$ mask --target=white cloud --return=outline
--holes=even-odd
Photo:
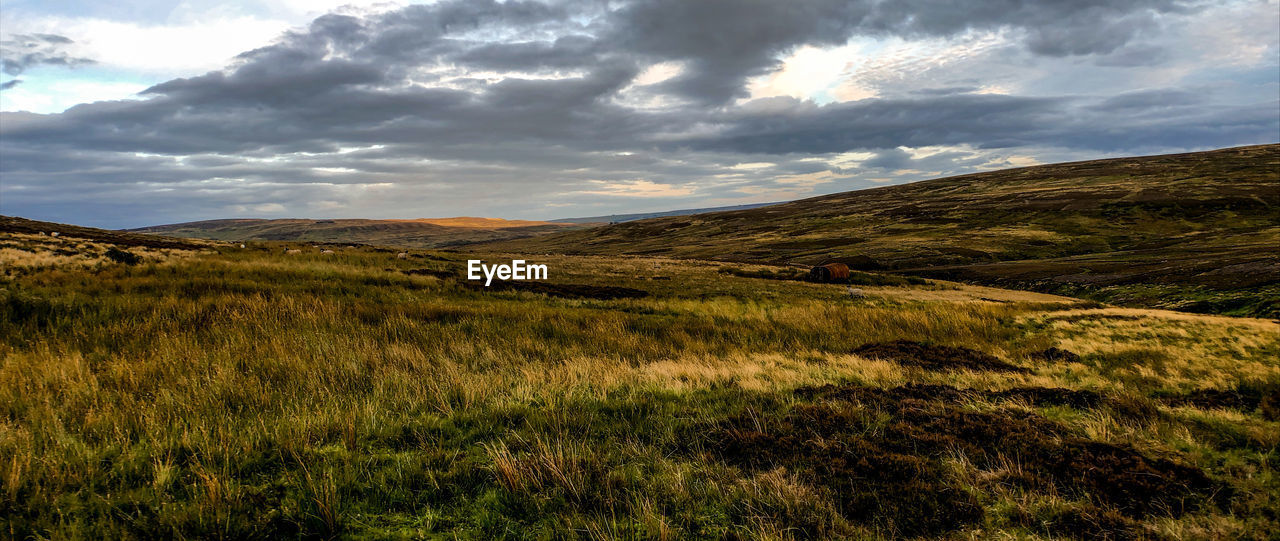
[[[147,21],[114,18],[107,10],[87,10],[88,16],[68,16],[42,12],[39,4],[20,4],[6,8],[2,36],[37,33],[65,36],[75,42],[67,51],[74,56],[88,58],[96,62],[89,76],[79,72],[59,77],[50,75],[51,71],[26,75],[19,86],[5,91],[0,109],[6,111],[59,112],[75,104],[126,98],[151,85],[171,78],[192,76],[224,68],[240,53],[268,45],[290,28],[303,26],[316,17],[332,11],[358,12],[383,11],[404,4],[377,0],[276,0],[243,5],[196,1],[183,2]],[[34,83],[37,76],[58,81],[38,88]],[[127,2],[120,11],[129,14]]]
[[[260,213],[265,214],[280,213],[285,211],[286,207],[279,203],[263,203],[265,204],[245,205],[235,205],[231,208],[236,214],[253,213]]]
[[[824,49],[805,45],[783,60],[779,69],[768,75],[755,78],[748,85],[751,99],[786,96],[802,99],[813,99],[820,103],[832,101],[828,94],[847,72],[858,52],[857,46],[846,46]]]
[[[24,82],[10,89],[0,92],[0,110],[9,111],[26,111],[42,113],[60,112],[72,106],[90,101],[98,101],[128,99],[135,97],[137,93],[147,88],[147,84],[78,79],[61,79],[46,83],[38,78],[33,79],[25,78]]]
[[[675,197],[692,195],[695,190],[690,184],[681,185],[661,184],[646,180],[633,180],[613,182],[597,180],[591,180],[591,184],[596,186],[595,189],[576,192],[582,194],[630,197]]]
[[[268,44],[291,26],[289,22],[241,16],[202,20],[170,25],[149,25],[100,19],[71,19],[59,17],[47,17],[31,20],[20,20],[6,24],[6,33],[46,33],[64,36],[76,41],[73,50],[76,55],[92,59],[104,68],[165,77],[197,74],[224,67],[236,54]]]

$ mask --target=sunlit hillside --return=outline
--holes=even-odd
[[[844,261],[855,267],[1087,297],[1131,306],[1160,307],[1197,312],[1280,317],[1280,261],[1274,248],[1280,245],[1280,145],[1273,144],[1194,153],[1079,162],[1003,170],[830,195],[748,210],[652,219],[490,244],[489,249],[576,254],[666,256],[779,264]]]
[[[400,219],[392,220],[348,219],[238,219],[214,220],[155,226],[129,230],[135,232],[190,238],[233,241],[262,240],[388,245],[422,248],[448,247],[476,242],[520,238],[580,228],[596,224],[576,224],[474,217]]]

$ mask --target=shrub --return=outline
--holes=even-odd
[[[105,256],[112,261],[118,263],[122,263],[128,265],[135,265],[141,262],[142,258],[136,254],[123,250],[115,246],[113,246],[105,252]]]

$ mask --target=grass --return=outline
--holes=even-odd
[[[661,256],[779,265],[841,261],[858,270],[886,270],[894,273],[1088,298],[1121,305],[1270,318],[1280,317],[1280,276],[1271,254],[1280,242],[1280,145],[1272,144],[1195,153],[1100,160],[1009,169],[840,193],[747,210],[658,218],[488,243],[485,248],[530,253]]]
[[[1280,528],[1276,453],[1280,423],[1262,405],[1227,407],[1178,397],[1204,389],[1272,389],[1280,380],[1280,325],[1270,321],[1107,307],[1053,295],[933,282],[868,285],[857,299],[838,286],[733,274],[741,265],[641,257],[527,256],[550,267],[552,283],[635,288],[649,296],[617,299],[564,298],[523,291],[476,291],[457,280],[471,254],[415,251],[404,261],[391,252],[359,247],[324,256],[309,246],[262,243],[183,250],[121,247],[141,258],[134,266],[107,259],[108,245],[80,239],[4,234],[25,263],[6,265],[0,289],[0,527],[10,538],[693,538],[892,538],[901,536],[1263,538]],[[853,352],[862,345],[898,341],[974,349],[1027,371],[926,370]],[[1140,464],[1187,491],[1179,501],[1107,492],[1132,471],[1116,468],[1112,477],[1073,478],[1062,464],[1105,465],[1112,455]],[[1070,406],[1001,392],[1027,388],[1071,388],[1103,397],[1091,406]],[[1051,346],[1071,350],[1078,359],[1047,362],[1040,353]],[[934,385],[926,395],[907,396],[914,385]],[[945,520],[927,510],[965,509]],[[477,254],[490,262],[511,258],[508,254]]]
[[[399,220],[337,219],[239,219],[215,220],[156,226],[130,230],[136,232],[199,239],[208,239],[239,242],[272,240],[279,241],[378,245],[417,248],[437,248],[483,241],[512,239],[584,227],[585,225],[501,219],[460,217],[455,218]]]

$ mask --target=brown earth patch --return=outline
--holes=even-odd
[[[830,492],[847,518],[872,525],[898,536],[934,535],[981,522],[984,512],[975,495],[949,476],[946,462],[959,453],[979,469],[1003,472],[992,481],[1087,499],[1092,506],[1074,516],[1062,516],[1060,534],[1075,527],[1085,537],[1125,539],[1136,532],[1130,519],[1154,515],[1180,516],[1214,500],[1221,505],[1229,491],[1195,467],[1167,458],[1149,456],[1129,446],[1090,440],[1060,424],[1033,413],[1012,409],[975,411],[965,403],[976,394],[1049,403],[1096,404],[1102,399],[1092,392],[1060,389],[1023,389],[986,393],[939,385],[913,385],[891,388],[828,385],[798,389],[797,396],[813,402],[798,404],[774,419],[756,415],[735,417],[711,430],[712,448],[726,462],[758,471],[784,466],[812,484]]]
[[[1081,360],[1080,356],[1068,350],[1062,349],[1055,347],[1051,347],[1036,353],[1032,357],[1048,362],[1055,363],[1064,362],[1068,363],[1073,362],[1077,362]]]
[[[781,465],[801,475],[803,479],[830,492],[843,515],[852,520],[872,524],[889,531],[912,536],[950,531],[981,520],[984,511],[975,496],[965,491],[956,480],[948,479],[940,461],[887,447],[882,441],[843,433],[862,423],[860,410],[803,404],[775,424],[758,426],[755,419],[735,418],[715,436],[720,457],[731,463],[762,471]]]
[[[887,390],[897,400],[944,400],[956,403],[963,400],[982,399],[997,401],[1019,401],[1035,407],[1052,406],[1064,406],[1076,409],[1092,409],[1105,406],[1111,408],[1113,412],[1125,417],[1146,419],[1159,413],[1149,401],[1099,393],[1095,391],[1044,387],[1017,387],[999,391],[985,391],[930,384],[910,384]],[[857,400],[863,391],[858,387],[825,385],[820,387],[804,388],[796,392],[808,398],[831,398],[849,400]]]
[[[1086,409],[1098,407],[1104,403],[1104,397],[1097,392],[1085,390],[1076,390],[1060,388],[1032,387],[1024,387],[999,391],[982,393],[985,397],[1021,400],[1035,406],[1055,405],[1060,406],[1067,406],[1078,409]]]
[[[892,342],[866,344],[855,349],[853,353],[865,357],[891,360],[905,366],[916,366],[929,370],[967,369],[977,371],[998,371],[1022,373],[1031,373],[1028,369],[1007,363],[989,354],[967,348],[933,345],[905,340],[899,340]]]
[[[1079,539],[1092,540],[1097,539],[1113,541],[1148,540],[1162,539],[1161,537],[1145,530],[1141,524],[1113,510],[1087,505],[1087,506],[1067,508],[1039,517],[1028,514],[1022,517],[1017,522],[1030,529],[1051,535]]]
[[[1217,389],[1204,389],[1182,394],[1156,395],[1156,399],[1170,406],[1191,406],[1204,409],[1233,409],[1248,413],[1256,411],[1265,419],[1272,421],[1280,420],[1280,383],[1268,383],[1264,384],[1250,384],[1240,385],[1232,389],[1223,390]]]

